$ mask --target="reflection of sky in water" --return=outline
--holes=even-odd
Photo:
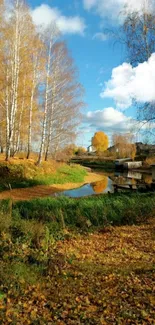
[[[94,182],[93,184],[87,184],[79,188],[71,190],[67,190],[60,193],[57,195],[62,195],[71,197],[75,198],[76,197],[91,196],[90,195],[100,194],[98,193],[96,193],[93,189]],[[101,192],[100,193],[107,193],[108,191],[113,192],[113,188],[112,184],[113,184],[112,180],[108,178],[107,182],[107,186],[105,190]],[[97,182],[95,183],[96,185],[97,183]]]

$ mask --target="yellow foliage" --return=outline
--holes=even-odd
[[[146,164],[148,165],[155,164],[155,156],[150,157],[146,158]]]
[[[108,178],[105,176],[103,180],[93,183],[92,186],[95,193],[100,193],[104,192],[107,187],[108,183]]]
[[[148,175],[150,174],[145,174],[143,175],[144,181],[146,184],[151,184],[152,182],[152,174]]]
[[[107,150],[109,141],[108,142],[108,137],[104,132],[100,131],[95,133],[93,138],[92,139],[92,145],[97,151],[98,152],[102,152],[106,150]]]

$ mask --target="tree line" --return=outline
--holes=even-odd
[[[84,106],[83,99],[84,89],[78,81],[78,74],[73,60],[71,57],[66,44],[63,40],[56,25],[52,24],[45,29],[36,27],[33,22],[29,8],[23,0],[13,0],[9,5],[0,0],[0,143],[1,151],[5,153],[7,160],[21,150],[27,151],[27,158],[29,158],[32,150],[38,151],[38,165],[43,159],[47,160],[50,154],[55,155],[57,151],[65,145],[72,142],[76,136],[77,128],[80,118],[80,110]]]
[[[113,157],[115,156],[118,158],[132,157],[133,161],[136,155],[136,145],[134,142],[134,135],[131,133],[119,134],[121,133],[114,133],[112,136],[112,146],[108,148],[109,143],[109,139],[107,135],[102,131],[97,131],[94,135],[91,140],[92,147],[93,147],[97,155],[109,156]]]

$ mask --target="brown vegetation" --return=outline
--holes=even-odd
[[[134,138],[132,134],[130,133],[126,133],[128,134],[114,134],[113,137],[113,143],[116,148],[116,156],[119,158],[131,157],[134,161],[134,159],[136,155],[136,147],[135,143],[133,143]]]
[[[12,323],[25,325],[28,324],[76,325],[80,324],[87,325],[111,325],[115,324],[124,325],[138,325],[136,324],[150,325],[154,324],[154,255],[155,223],[154,218],[145,224],[137,226],[106,227],[97,232],[86,235],[71,233],[64,231],[64,239],[59,241],[53,245],[48,262],[46,272],[38,277],[38,273],[33,273],[33,265],[28,268],[28,261],[31,256],[31,264],[38,258],[44,260],[48,253],[44,253],[44,259],[37,247],[33,250],[28,244],[20,244],[14,243],[4,232],[1,238],[5,247],[2,265],[6,273],[0,269],[1,277],[4,281],[0,285],[0,320],[2,325],[8,325]],[[36,238],[36,233],[37,229],[34,223],[34,240],[33,245],[37,246]],[[12,267],[8,278],[9,270],[6,269],[8,260]],[[39,233],[42,234],[42,228],[40,223]],[[25,268],[21,261],[26,261]],[[43,245],[42,252],[44,251]]]

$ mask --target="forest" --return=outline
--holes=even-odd
[[[39,152],[38,157],[38,165],[43,159],[48,160],[49,153],[55,156],[57,151],[67,143],[72,143],[75,138],[80,117],[80,109],[84,106],[83,99],[83,88],[78,81],[78,75],[76,67],[67,47],[66,43],[63,39],[55,23],[53,23],[45,29],[41,26],[37,28],[33,23],[29,7],[22,1],[18,0],[14,1],[9,5],[1,0],[0,5],[0,108],[0,142],[1,152],[5,151],[7,160],[12,157],[19,151],[23,150],[27,152],[28,159],[32,150]]]

